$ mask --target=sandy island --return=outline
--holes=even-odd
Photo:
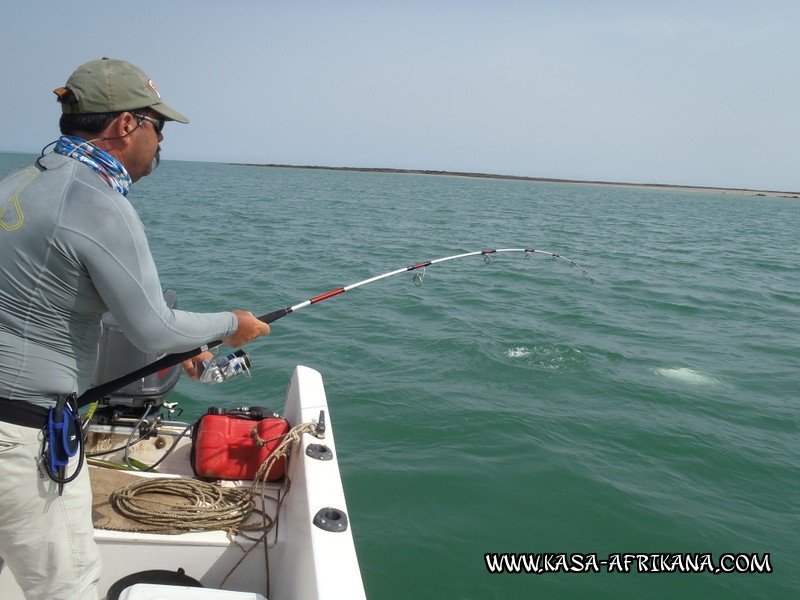
[[[277,164],[232,163],[236,166],[268,167],[275,168],[307,169],[377,173],[408,174],[493,179],[538,182],[591,185],[614,186],[671,190],[704,192],[750,196],[794,198],[800,198],[800,192],[794,192],[732,188],[654,184],[558,179],[464,172],[383,168],[341,167],[288,165]]]

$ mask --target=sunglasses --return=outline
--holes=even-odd
[[[165,118],[158,119],[144,115],[138,114],[134,114],[135,117],[141,120],[148,121],[153,125],[155,130],[157,134],[161,134],[166,122]]]

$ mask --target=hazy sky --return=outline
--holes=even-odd
[[[166,102],[191,118],[190,125],[168,124],[162,149],[166,159],[469,171],[558,178],[698,185],[800,191],[800,0],[481,0],[337,1],[175,0],[123,2],[2,0],[0,150],[35,152],[57,137],[58,106],[53,92],[79,64],[104,56],[125,59],[142,67],[158,85]]]

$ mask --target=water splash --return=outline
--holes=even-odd
[[[522,358],[527,357],[531,355],[531,350],[525,347],[514,347],[516,348],[511,348],[506,351],[505,355],[510,358]]]
[[[660,368],[656,370],[656,373],[661,376],[676,380],[695,385],[710,385],[720,383],[717,379],[689,368],[682,367],[680,368]]]
[[[505,356],[524,368],[547,372],[553,372],[586,368],[586,359],[579,349],[564,345],[553,345],[543,344],[530,347],[522,346],[511,347],[504,352]]]

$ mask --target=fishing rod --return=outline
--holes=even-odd
[[[413,280],[416,286],[421,286],[425,268],[443,262],[474,256],[483,256],[486,263],[490,263],[492,254],[514,252],[523,252],[528,260],[535,254],[542,254],[550,257],[554,260],[564,260],[572,267],[579,268],[584,276],[588,276],[587,272],[574,261],[554,252],[529,248],[507,248],[503,249],[488,249],[449,256],[418,263],[372,277],[338,288],[291,306],[274,311],[257,318],[263,322],[269,324],[289,314],[346,292],[399,274],[422,269],[422,275],[416,273]],[[220,340],[216,340],[198,348],[181,353],[169,354],[128,374],[89,389],[77,398],[78,407],[83,407],[92,403],[133,382],[157,372],[174,366],[201,353],[219,347],[224,343]],[[238,351],[242,360],[229,362],[232,366],[244,364],[245,369],[249,368],[249,361],[242,351]]]

